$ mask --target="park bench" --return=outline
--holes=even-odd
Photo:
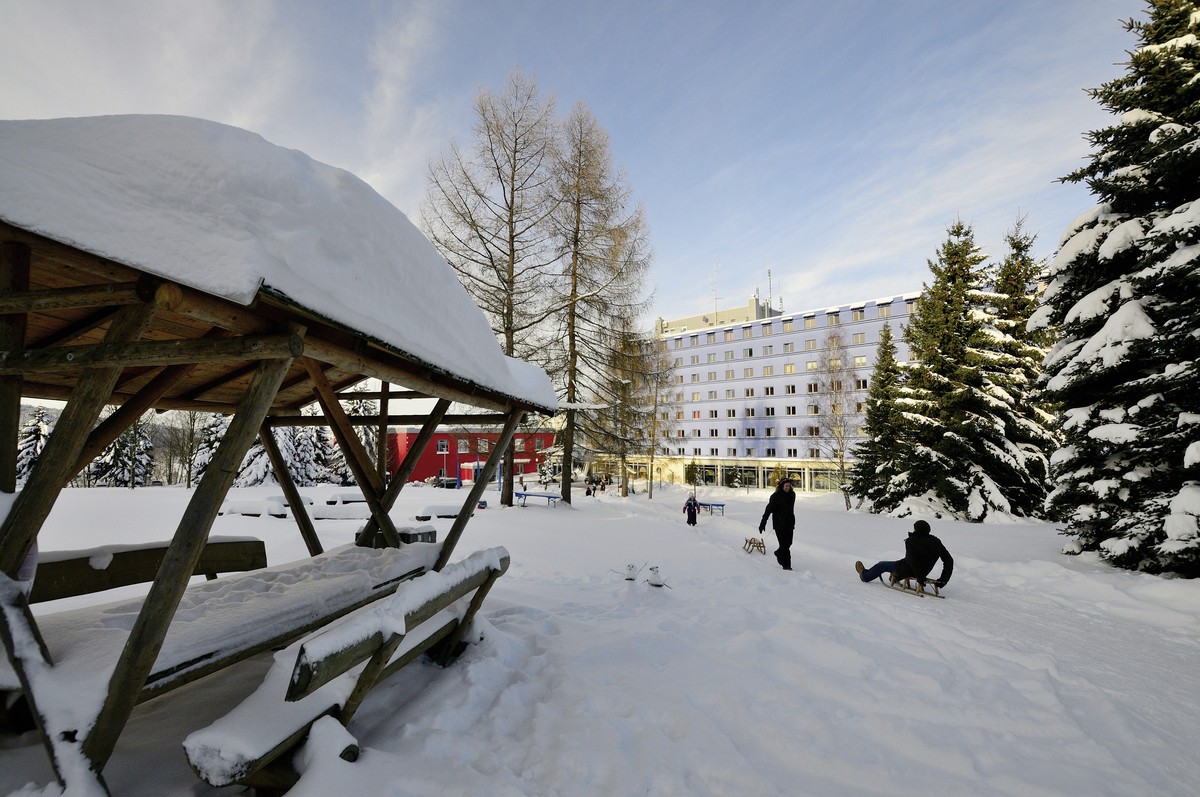
[[[135,545],[105,546],[85,550],[41,552],[37,572],[29,600],[31,604],[98,592],[118,587],[153,581],[167,551],[168,541]],[[249,538],[213,537],[207,543],[193,572],[213,580],[218,574],[253,570],[266,567],[267,561],[264,542]]]
[[[421,521],[428,521],[434,518],[448,519],[457,518],[463,510],[462,505],[431,505],[425,507],[415,515],[416,520]],[[469,516],[474,516],[471,512]]]
[[[552,506],[556,506],[557,502],[561,500],[561,496],[557,494],[545,492],[514,492],[514,496],[520,501],[520,506],[524,507],[528,498],[543,498],[547,500],[548,505]]]
[[[699,507],[706,510],[711,515],[718,511],[723,517],[725,507],[725,503],[703,502],[699,502]]]
[[[502,547],[474,553],[464,560],[398,585],[385,601],[347,614],[341,620],[295,643],[278,655],[259,688],[225,716],[190,735],[183,744],[190,764],[199,777],[214,787],[238,784],[277,789],[291,786],[298,776],[286,756],[302,743],[313,723],[330,715],[346,726],[372,686],[426,653],[443,665],[455,658],[466,645],[461,639],[495,579],[508,570],[509,556]]]

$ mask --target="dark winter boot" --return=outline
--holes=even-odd
[[[863,577],[864,567],[862,561],[856,561],[855,568],[859,576],[860,580],[866,581]]]

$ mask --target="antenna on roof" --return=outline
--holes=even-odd
[[[719,263],[714,260],[712,282],[712,290],[714,305],[714,324],[720,324],[719,313],[719,297],[717,294],[717,275],[719,268]]]
[[[768,293],[767,300],[768,309],[773,309],[773,297],[772,293],[773,289],[772,282],[772,273],[769,266],[767,270],[768,286]]]

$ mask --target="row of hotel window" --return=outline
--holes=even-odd
[[[494,442],[486,438],[477,438],[475,452],[480,453],[487,453],[490,449]],[[471,453],[471,439],[461,438],[457,440],[457,452],[461,454]],[[440,454],[449,453],[449,441],[445,439],[437,440],[436,453]],[[526,450],[526,440],[519,437],[513,437],[513,444],[515,451],[522,452]],[[533,438],[534,450],[539,451],[544,450],[545,446],[542,438]]]
[[[816,404],[807,405],[807,416],[818,416],[822,414],[820,406]],[[797,405],[784,406],[784,416],[798,416]],[[866,414],[866,402],[855,402],[854,414]],[[776,407],[764,407],[763,412],[763,417],[776,417]],[[756,417],[756,408],[749,407],[743,409],[742,417]],[[691,419],[696,420],[703,419],[703,410],[691,410]],[[738,417],[736,408],[725,409],[725,417],[730,418]],[[707,410],[707,418],[716,419],[720,417],[718,409]],[[676,420],[685,420],[684,411],[676,411]],[[664,412],[661,420],[670,421],[669,413]]]
[[[865,345],[867,342],[865,333],[856,333],[852,335],[851,345]],[[780,345],[782,355],[796,352],[796,342],[787,342]],[[775,345],[766,345],[761,347],[759,357],[775,356]],[[741,350],[742,359],[751,359],[755,358],[754,347],[747,347]],[[817,351],[817,340],[805,340],[803,351]],[[723,361],[731,361],[737,359],[735,350],[730,349],[723,352]],[[705,362],[712,363],[718,362],[718,352],[708,352]],[[701,362],[700,355],[690,355],[689,365],[697,365]],[[673,364],[676,368],[684,365],[682,357],[676,357]],[[841,346],[840,340],[834,340],[832,346]]]
[[[807,453],[807,459],[820,459],[826,456],[833,456],[828,452],[823,453],[821,448],[808,448]],[[799,448],[786,448],[783,457],[788,458],[800,458]],[[762,456],[766,458],[778,458],[777,448],[764,448]],[[755,458],[759,456],[756,449],[747,448],[743,450],[743,457]],[[738,448],[731,447],[726,449],[725,457],[738,457]],[[712,457],[721,457],[720,450],[716,448],[709,448],[707,456]],[[691,456],[705,456],[701,448],[697,447],[691,450]],[[675,456],[687,456],[687,449],[680,447],[675,450]],[[663,449],[663,454],[670,456],[670,449]]]
[[[824,390],[830,393],[843,393],[843,380],[832,380]],[[867,391],[869,384],[869,380],[864,378],[855,378],[853,391]],[[809,382],[806,387],[806,392],[810,394],[822,393],[822,384],[817,382]],[[798,387],[794,384],[783,385],[783,395],[795,395]],[[776,386],[762,386],[762,395],[768,397],[776,395]],[[742,390],[744,398],[755,398],[757,388],[749,387]],[[737,399],[737,389],[731,388],[724,391],[724,399]],[[718,391],[712,390],[706,392],[706,400],[719,400]],[[695,391],[690,394],[690,401],[697,402],[702,400],[700,391]],[[675,395],[675,403],[684,403],[684,393],[678,391]]]
[[[761,324],[760,335],[765,337],[775,334],[775,324],[778,323],[780,333],[794,332],[795,323],[791,318],[777,322],[765,322]],[[849,311],[851,322],[867,321],[865,308],[854,308]],[[892,314],[892,304],[882,304],[877,306],[877,318],[883,319],[890,318]],[[826,313],[827,326],[839,326],[842,320],[840,311]],[[817,320],[815,316],[807,316],[802,319],[803,329],[817,329]],[[753,338],[753,325],[742,325],[740,337],[744,339]],[[704,333],[706,345],[718,342],[718,332],[714,330]],[[730,327],[721,333],[722,341],[731,341],[735,339],[735,331]],[[700,333],[689,335],[687,339],[690,346],[700,346]],[[910,299],[905,302],[905,310],[910,314],[915,310],[916,299]],[[683,336],[676,336],[674,340],[674,349],[685,348]]]
[[[799,427],[784,427],[785,431],[784,437],[818,437],[822,436],[821,426],[810,426],[805,429],[805,434],[801,435]],[[726,437],[735,437],[754,438],[758,436],[756,427],[747,427],[742,434],[737,428],[726,428]],[[764,427],[762,436],[768,438],[777,437],[775,427]],[[854,428],[854,436],[865,436],[865,427],[859,426]],[[709,428],[709,437],[720,437],[720,430],[716,428]],[[702,437],[702,429],[693,429],[690,437]],[[681,438],[689,436],[684,429],[679,429],[676,436]]]
[[[778,375],[791,375],[797,373],[796,363],[785,363]],[[853,367],[860,368],[868,366],[866,355],[853,357]],[[767,365],[762,367],[761,377],[776,376],[775,366]],[[814,373],[820,369],[817,361],[807,361],[805,371]],[[723,380],[737,379],[736,369],[725,369]],[[743,368],[742,378],[753,378],[755,375],[753,367]],[[706,373],[705,381],[720,381],[716,371],[711,371]],[[837,369],[842,367],[842,362],[838,357],[829,362],[830,369]],[[690,375],[690,383],[697,383],[701,381],[699,371]],[[675,381],[677,385],[685,383],[685,375],[677,374]]]

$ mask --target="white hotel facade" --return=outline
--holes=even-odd
[[[656,478],[682,483],[687,466],[694,463],[698,480],[709,485],[772,486],[781,473],[793,479],[798,489],[813,491],[837,489],[835,452],[838,447],[831,426],[828,362],[830,335],[837,336],[845,355],[842,369],[844,391],[839,397],[845,412],[841,425],[848,430],[847,450],[852,461],[854,447],[860,440],[866,400],[881,330],[887,323],[891,328],[899,362],[909,359],[903,331],[920,295],[916,293],[794,313],[782,313],[753,296],[746,306],[674,320],[659,319],[656,332],[674,366],[673,407],[661,417],[669,431],[660,434],[654,465]],[[648,460],[634,462],[635,474],[647,476]]]

